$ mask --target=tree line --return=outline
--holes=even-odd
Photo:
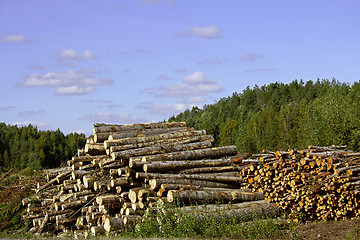
[[[240,152],[256,153],[264,149],[273,150],[277,149],[284,150],[291,148],[302,149],[310,145],[326,146],[331,145],[347,145],[354,151],[360,151],[360,81],[352,83],[342,83],[336,80],[318,79],[314,81],[295,80],[288,84],[277,82],[262,86],[248,87],[240,93],[235,92],[231,96],[222,98],[213,104],[204,105],[202,109],[194,107],[168,119],[168,121],[185,121],[187,125],[199,129],[204,129],[215,138],[215,146],[229,145],[233,144],[237,146]]]
[[[79,148],[82,148],[85,144],[86,140],[84,134],[72,133],[65,135],[59,130],[53,131],[40,131],[35,127],[31,125],[19,127],[16,125],[7,125],[4,123],[0,123],[0,169],[3,171],[12,168],[19,169],[23,169],[28,167],[32,169],[38,169],[58,167],[63,162],[72,158]]]

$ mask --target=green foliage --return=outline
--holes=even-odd
[[[72,133],[65,136],[59,129],[55,131],[40,131],[31,125],[21,127],[8,125],[4,123],[0,123],[0,166],[3,172],[4,170],[12,168],[21,169],[30,168],[36,170],[57,167],[63,162],[71,158],[76,153],[77,149],[82,147],[85,143],[85,135],[83,134]]]
[[[11,203],[9,202],[0,204],[0,215],[1,229],[14,230],[21,228],[23,223],[22,219],[21,206],[22,208],[21,201],[20,201],[16,203]]]
[[[199,218],[198,213],[187,213],[181,212],[177,207],[180,205],[176,203],[174,204],[167,204],[156,211],[150,213],[143,221],[138,223],[134,231],[123,230],[118,237],[135,238],[192,238],[208,238],[217,239],[222,238],[245,239],[276,239],[287,236],[288,231],[293,227],[287,224],[276,224],[276,220],[272,219],[256,219],[250,222],[242,221],[241,219],[229,218],[225,213],[221,211],[214,215],[207,215],[209,216]]]
[[[230,97],[223,98],[211,105],[205,105],[203,109],[193,108],[170,118],[169,121],[185,121],[187,125],[199,129],[205,129],[207,133],[213,135],[215,140],[214,145],[218,146],[235,144],[241,152],[255,153],[264,149],[275,150],[273,149],[304,148],[308,145],[347,145],[355,151],[360,151],[360,81],[352,84],[342,83],[336,80],[317,79],[315,82],[311,81],[306,82],[295,80],[289,84],[277,83],[252,88],[248,87],[241,93],[236,92]]]

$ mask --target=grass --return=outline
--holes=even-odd
[[[226,217],[222,211],[214,215],[199,219],[196,214],[188,214],[180,212],[173,203],[165,206],[165,207],[153,212],[149,213],[143,222],[139,222],[134,229],[125,229],[117,236],[124,238],[203,238],[217,239],[222,238],[245,239],[272,239],[287,238],[289,232],[294,226],[282,222],[281,224],[275,219],[255,219],[249,222],[246,222],[238,219]]]

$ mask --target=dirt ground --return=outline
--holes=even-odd
[[[292,231],[291,236],[292,239],[325,239],[327,240],[360,239],[360,219],[356,218],[357,219],[351,219],[339,221],[317,222],[309,223],[305,224],[301,224]]]

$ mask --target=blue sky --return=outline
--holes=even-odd
[[[188,108],[213,103],[222,97],[230,96],[234,92],[241,92],[248,86],[269,84],[275,82],[289,83],[296,79],[310,80],[335,78],[342,82],[360,81],[359,55],[360,51],[360,2],[356,0],[316,0],[288,1],[282,0],[225,0],[77,0],[0,0],[0,123],[24,125],[32,124],[43,130],[54,130],[58,128],[65,133],[76,132],[90,133],[95,122],[123,124],[161,121]]]

